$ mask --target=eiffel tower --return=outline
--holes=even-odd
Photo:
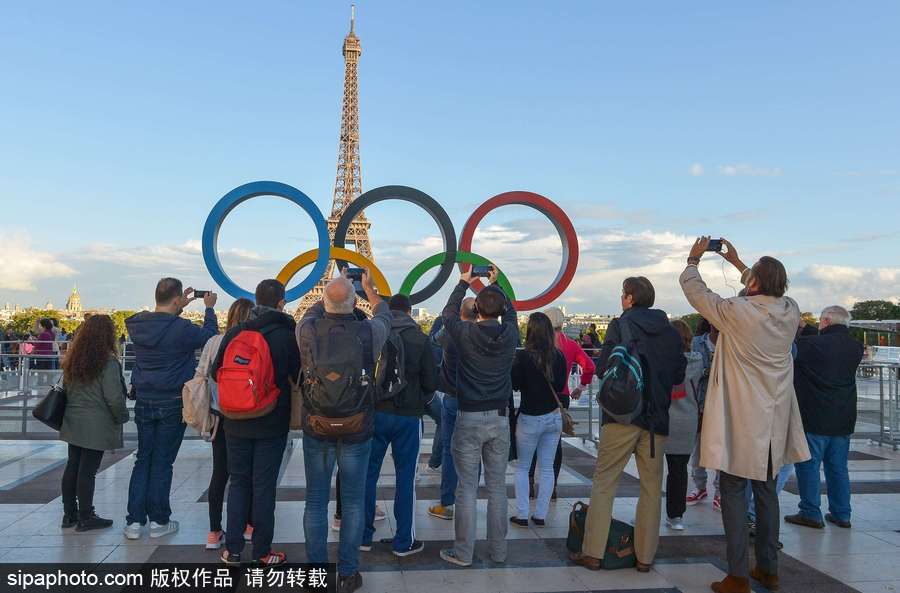
[[[332,240],[339,220],[348,205],[361,194],[361,172],[359,148],[359,116],[357,67],[361,53],[360,39],[355,35],[355,4],[351,9],[350,30],[343,43],[343,54],[345,62],[345,72],[339,145],[336,178],[334,189],[332,210],[327,222],[329,234]],[[350,225],[346,239],[348,248],[355,246],[355,250],[374,262],[368,232],[370,225],[364,214],[360,213]],[[321,281],[309,292],[304,296],[296,310],[294,316],[299,320],[308,308],[317,302],[323,297],[325,285],[333,277],[335,261],[331,260]],[[359,306],[368,313],[368,304],[360,298]]]

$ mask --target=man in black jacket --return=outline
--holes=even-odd
[[[226,547],[221,560],[228,565],[239,565],[244,544],[244,527],[248,522],[248,504],[252,496],[253,536],[253,560],[266,567],[286,562],[285,553],[270,551],[274,530],[277,478],[288,436],[291,412],[291,381],[297,381],[300,369],[299,349],[294,336],[295,324],[293,318],[282,311],[285,305],[285,288],[278,280],[269,279],[261,282],[256,288],[255,297],[256,304],[248,320],[229,331],[224,337],[210,374],[214,378],[222,365],[229,342],[242,331],[261,331],[270,351],[276,384],[280,391],[274,409],[266,415],[257,418],[238,420],[224,418],[223,428],[227,437],[227,456],[230,484],[227,511]]]
[[[863,344],[849,336],[848,327],[850,316],[846,309],[838,306],[829,306],[820,314],[819,335],[804,335],[797,339],[796,346],[794,384],[805,432],[812,459],[795,465],[800,497],[799,514],[785,516],[786,522],[821,529],[824,525],[820,504],[820,465],[824,463],[829,510],[824,519],[841,527],[849,528],[851,515],[848,459],[850,436],[854,432],[857,413],[856,371],[864,352]]]
[[[625,279],[621,298],[623,314],[609,325],[597,367],[597,373],[602,379],[611,351],[622,342],[622,325],[627,323],[641,359],[644,382],[642,413],[629,425],[616,423],[609,415],[604,413],[582,553],[572,556],[572,561],[592,569],[598,568],[606,547],[617,483],[632,454],[635,455],[641,486],[636,515],[635,534],[635,551],[638,571],[647,572],[654,560],[659,540],[663,456],[663,444],[668,433],[669,417],[668,412],[673,386],[683,382],[686,365],[680,334],[671,326],[665,311],[651,308],[655,300],[655,290],[646,277],[632,277]]]
[[[511,302],[496,284],[497,270],[492,268],[490,285],[479,293],[475,300],[476,321],[463,321],[460,317],[461,304],[472,278],[470,271],[465,272],[450,297],[442,315],[444,325],[459,354],[457,378],[458,414],[452,441],[452,452],[458,479],[456,494],[455,530],[455,547],[440,551],[441,559],[459,566],[470,566],[476,537],[476,506],[479,466],[483,462],[486,486],[488,491],[487,530],[490,560],[501,563],[506,561],[507,503],[505,472],[508,460],[510,441],[507,405],[511,392],[511,370],[519,337],[516,314]]]
[[[370,551],[375,530],[375,509],[377,484],[385,454],[390,444],[395,467],[394,515],[396,523],[395,536],[381,541],[392,544],[394,556],[403,557],[420,552],[425,548],[423,542],[415,539],[415,478],[422,433],[422,416],[438,385],[437,368],[426,336],[411,316],[411,303],[407,296],[395,295],[388,301],[393,318],[391,331],[398,335],[403,344],[405,387],[390,399],[377,403],[374,424],[374,430],[366,480],[365,509],[365,528],[360,549]]]

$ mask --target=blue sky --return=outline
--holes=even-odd
[[[583,250],[578,276],[563,300],[570,310],[615,312],[621,278],[634,272],[649,276],[657,286],[659,304],[675,314],[688,311],[676,281],[691,237],[701,233],[730,237],[748,261],[767,253],[784,259],[794,284],[791,293],[805,310],[863,298],[900,298],[900,141],[900,4],[885,1],[853,6],[836,2],[679,3],[531,2],[358,2],[363,187],[403,183],[426,191],[444,204],[459,230],[476,205],[499,192],[527,188],[559,202],[576,225]],[[348,28],[349,2],[216,2],[179,3],[12,3],[0,18],[0,113],[0,198],[2,202],[0,300],[30,305],[62,302],[75,281],[88,308],[149,306],[156,278],[174,273],[198,288],[212,284],[196,249],[206,215],[219,196],[248,180],[271,179],[295,185],[329,211],[334,180],[343,71],[340,47]],[[223,227],[220,244],[229,273],[246,285],[276,274],[283,263],[312,244],[312,226],[299,209],[274,197],[239,206]],[[556,271],[559,249],[550,224],[524,207],[507,207],[487,217],[474,247],[504,268],[521,297],[535,294]],[[402,204],[381,204],[369,211],[375,256],[395,288],[414,264],[434,252],[436,230],[425,214]],[[717,260],[702,267],[714,286],[728,292],[721,265]],[[425,305],[437,309],[446,291]]]

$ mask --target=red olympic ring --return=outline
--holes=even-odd
[[[489,212],[505,205],[523,205],[536,209],[547,217],[554,225],[559,235],[562,246],[562,262],[557,276],[547,289],[533,298],[513,301],[513,305],[517,311],[537,310],[549,304],[561,296],[573,279],[576,271],[579,255],[577,235],[571,221],[562,209],[546,197],[535,193],[524,191],[513,191],[499,194],[487,200],[472,213],[466,222],[459,239],[459,251],[472,251],[473,236],[477,226]],[[471,287],[476,293],[485,287],[478,278],[472,280]],[[460,270],[464,270],[464,264],[460,264]]]

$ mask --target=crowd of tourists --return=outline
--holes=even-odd
[[[254,301],[239,299],[229,308],[225,333],[220,335],[213,309],[217,295],[204,293],[205,320],[198,326],[179,316],[196,295],[173,277],[158,282],[154,309],[126,320],[135,358],[128,392],[117,355],[120,346],[110,317],[94,314],[81,326],[62,364],[68,402],[60,435],[70,446],[63,482],[64,527],[82,531],[112,526],[112,520],[97,516],[93,506],[94,481],[105,450],[122,448],[122,426],[130,419],[125,398],[133,398],[138,444],[129,486],[125,538],[163,537],[179,530],[169,502],[174,464],[188,422],[211,443],[213,468],[208,491],[210,532],[205,547],[221,551],[221,561],[230,566],[249,560],[266,567],[286,562],[285,553],[273,549],[277,481],[290,429],[301,429],[306,486],[303,525],[308,563],[326,563],[332,479],[337,470],[339,592],[360,588],[360,554],[382,544],[402,558],[425,549],[415,533],[416,480],[426,414],[439,426],[428,467],[440,475],[440,498],[427,512],[455,524],[455,540],[439,557],[461,568],[472,564],[476,540],[478,488],[482,478],[487,498],[487,555],[496,564],[507,560],[507,529],[547,525],[562,463],[562,437],[571,427],[567,409],[595,376],[612,386],[632,359],[641,403],[629,416],[610,409],[604,412],[581,552],[571,554],[572,562],[592,570],[602,569],[618,481],[633,455],[640,479],[633,544],[637,571],[650,571],[660,539],[664,460],[667,467],[665,525],[680,532],[688,508],[710,498],[723,517],[729,575],[711,587],[721,593],[750,592],[750,578],[773,590],[778,588],[779,489],[795,467],[801,502],[799,511],[784,520],[810,528],[851,527],[848,451],[856,415],[855,373],[864,349],[848,333],[849,313],[837,305],[823,310],[818,328],[803,324],[797,302],[785,296],[788,280],[784,265],[768,256],[747,267],[727,240],[720,255],[737,268],[745,289],[738,297],[724,298],[708,288],[697,269],[710,241],[701,236],[691,250],[679,282],[689,303],[704,319],[695,330],[654,307],[655,289],[646,277],[626,277],[621,289],[622,314],[610,323],[603,340],[593,327],[576,342],[563,333],[564,316],[558,308],[530,314],[522,343],[515,310],[491,271],[490,286],[468,297],[472,272],[464,272],[428,335],[413,320],[409,298],[397,294],[384,301],[366,273],[357,287],[344,274],[329,281],[322,298],[297,322],[285,312],[285,287],[275,279],[259,282]],[[375,541],[375,522],[385,515],[376,505],[378,481],[389,446],[395,469],[393,538]],[[515,457],[515,515],[508,517],[506,471]],[[829,512],[820,510],[819,470],[825,464]],[[581,385],[569,387],[569,376],[576,365],[581,371]],[[360,289],[372,310],[369,317],[357,306]],[[751,569],[747,550],[753,540],[756,565]],[[516,409],[512,391],[522,396]],[[227,487],[227,517],[222,516]]]

